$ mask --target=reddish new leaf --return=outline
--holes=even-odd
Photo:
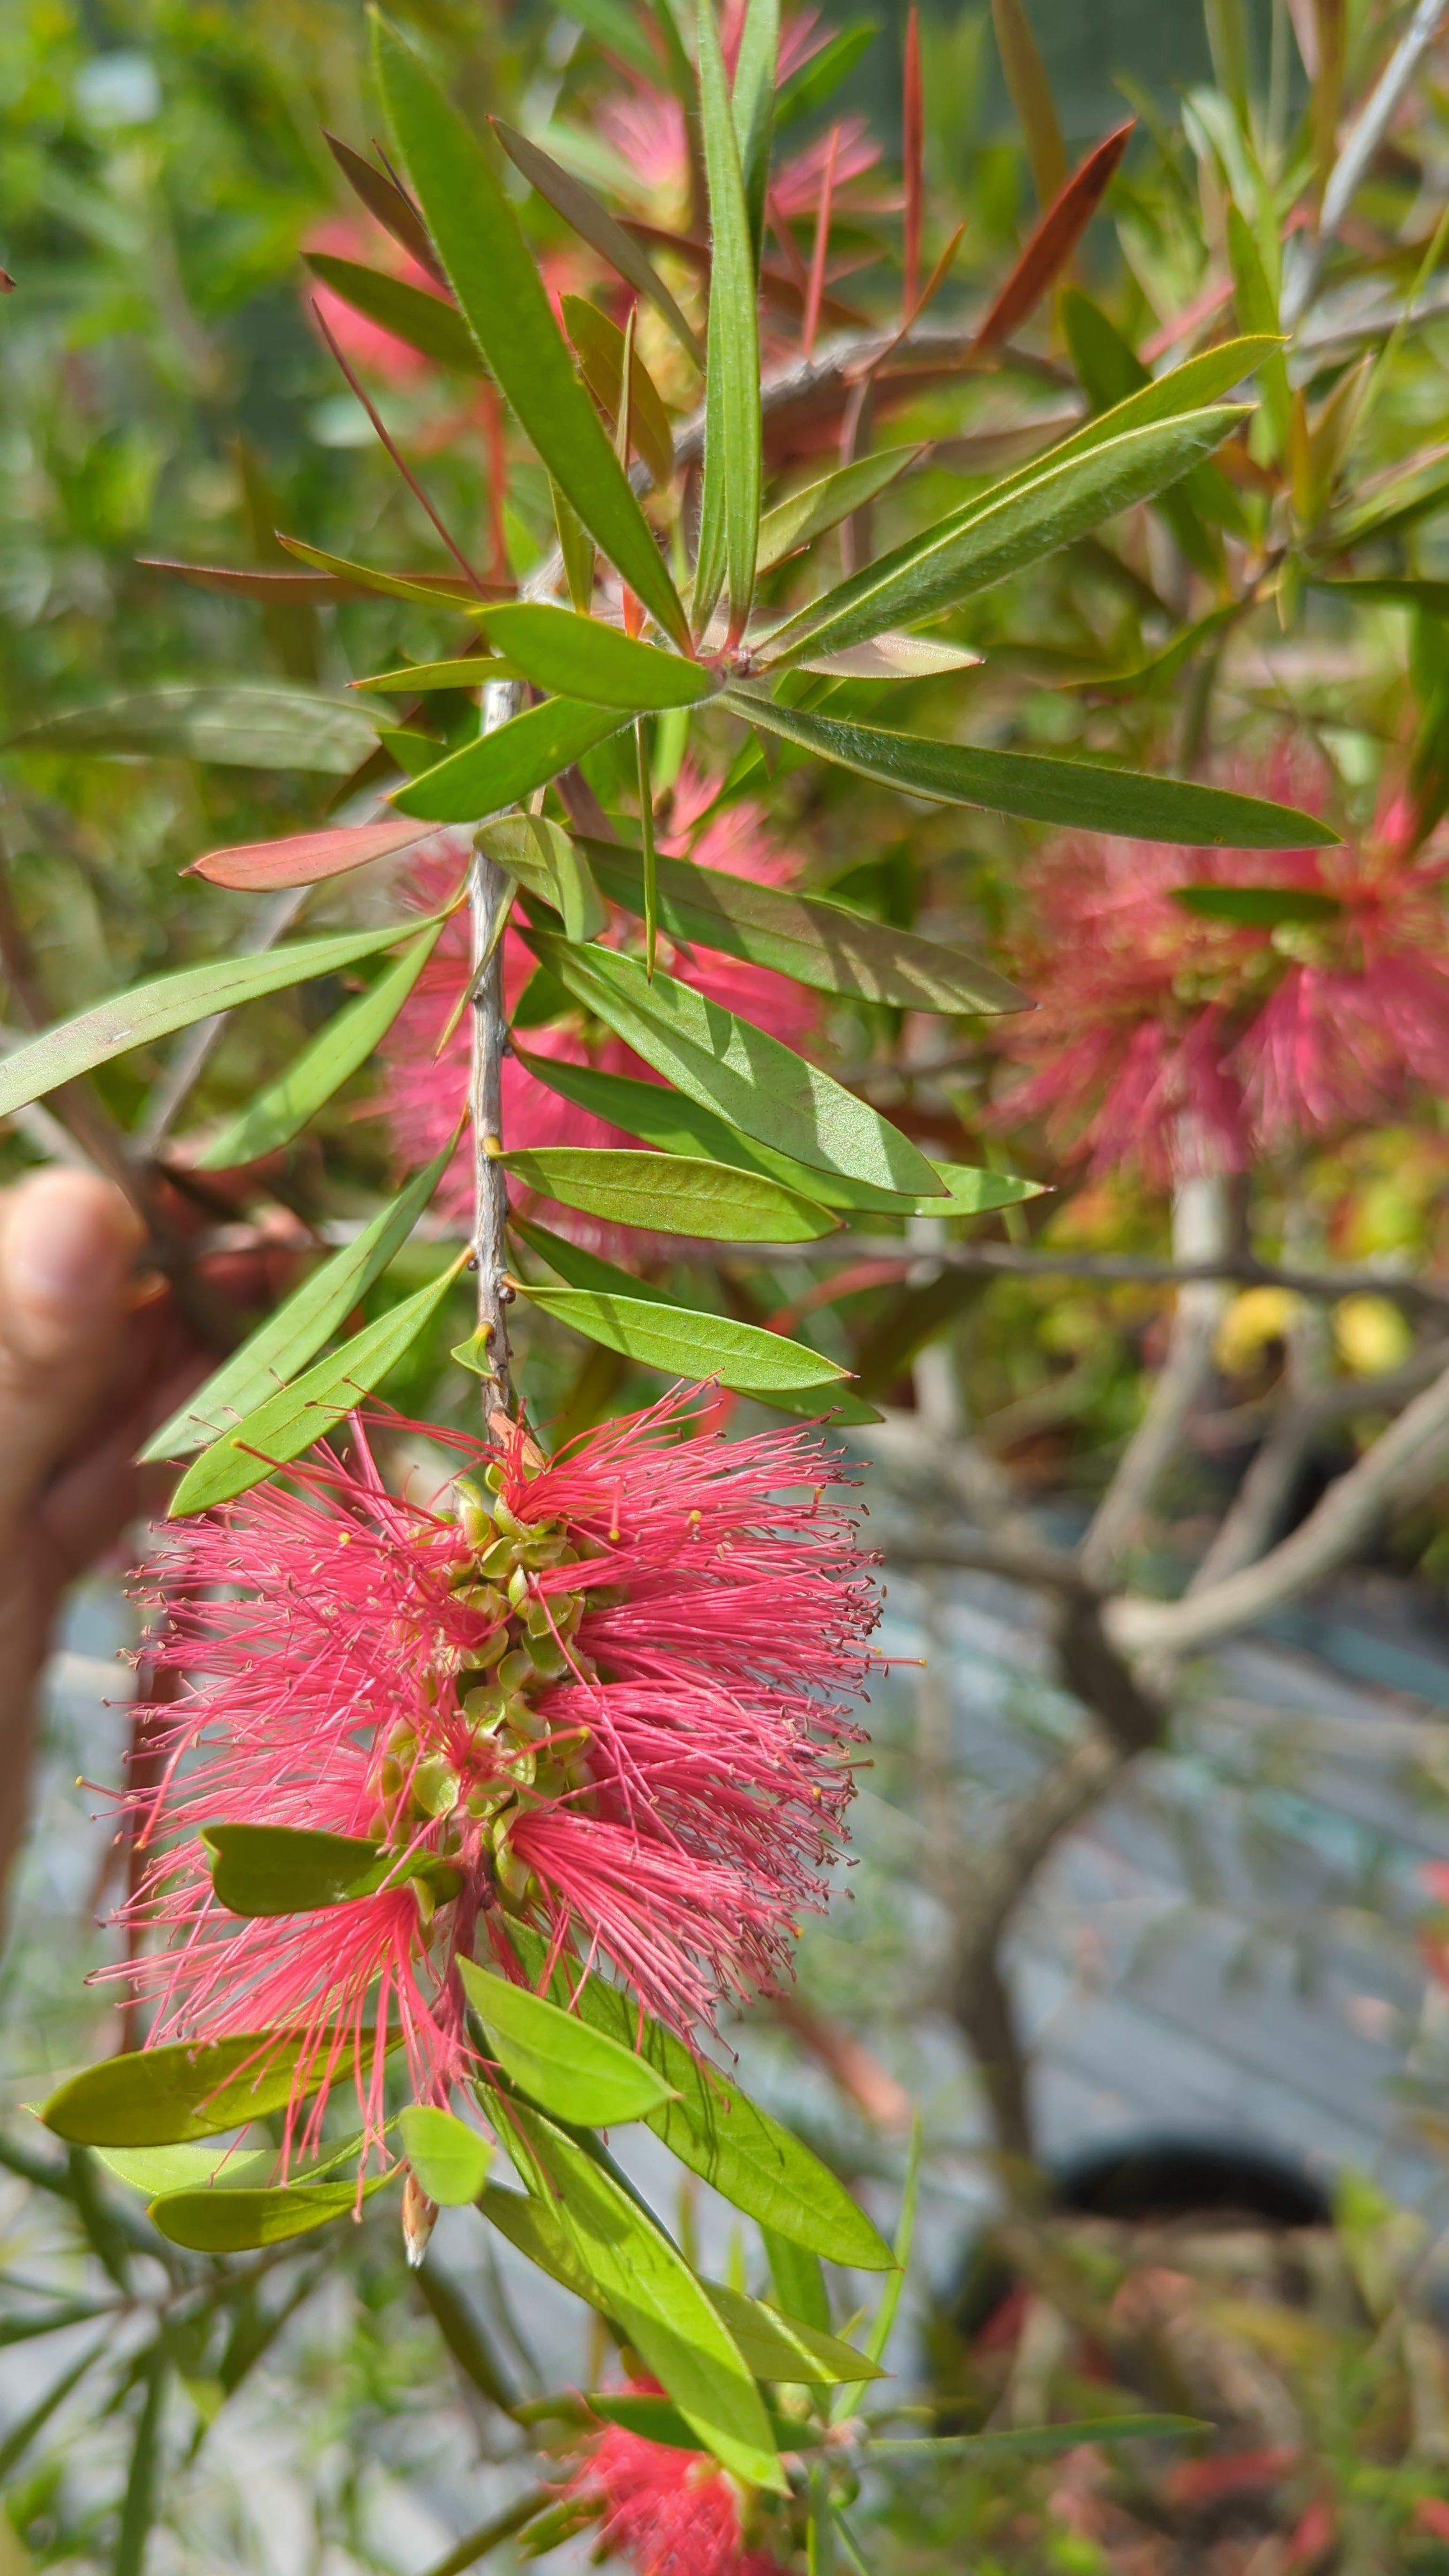
[[[623,230],[641,243],[668,250],[707,277],[711,266],[710,244],[699,236],[681,234],[641,219],[621,218]],[[764,261],[760,271],[760,293],[766,304],[797,319],[804,313],[805,291],[791,274]],[[858,308],[848,304],[827,290],[821,297],[820,316],[842,328],[867,328],[871,319]]]
[[[1130,120],[1100,143],[1070,178],[1041,217],[975,335],[971,348],[976,355],[1004,343],[1030,314],[1071,257],[1125,151],[1136,120]]]
[[[447,294],[451,295],[443,268],[419,210],[392,176],[376,168],[345,143],[324,129],[324,138],[337,165],[369,212]]]
[[[329,878],[399,851],[425,836],[430,827],[396,817],[364,826],[331,828],[251,844],[235,845],[210,852],[191,864],[186,873],[196,873],[217,884],[237,890],[263,891],[303,885]]]

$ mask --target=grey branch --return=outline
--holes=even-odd
[[[469,879],[473,981],[471,999],[473,1030],[469,1100],[475,1172],[475,1251],[478,1331],[486,1337],[486,1357],[497,1404],[507,1409],[512,1389],[506,1314],[506,1232],[508,1209],[506,1174],[496,1154],[501,1140],[501,1077],[507,1025],[503,991],[502,942],[498,935],[499,912],[507,889],[502,869],[475,844]],[[491,733],[518,713],[523,693],[517,683],[495,683],[483,689],[482,732]]]

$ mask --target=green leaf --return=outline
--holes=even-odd
[[[181,1480],[168,1508],[172,1519],[199,1512],[244,1493],[319,1440],[381,1380],[409,1348],[448,1293],[467,1255],[460,1255],[441,1276],[367,1326],[322,1362],[253,1411],[232,1431],[203,1452]]]
[[[182,2192],[250,2188],[268,2184],[276,2177],[281,2151],[274,2143],[250,2150],[212,2142],[136,2149],[97,2149],[98,2161],[124,2182],[150,2199]],[[357,2162],[364,2143],[360,2132],[329,2146],[325,2154],[300,2160],[293,2156],[290,2180],[312,2182],[334,2171],[339,2164]]]
[[[209,1856],[216,1902],[232,1913],[248,1918],[283,1916],[325,1908],[344,1900],[371,1895],[396,1871],[398,1858],[374,1840],[275,1826],[219,1822],[202,1828],[200,1838]]]
[[[565,698],[553,698],[516,716],[489,733],[471,741],[395,793],[391,800],[399,812],[432,822],[451,823],[469,821],[513,805],[573,765],[581,755],[621,729],[628,719],[615,711]]]
[[[754,262],[757,271],[762,247],[773,134],[774,105],[777,85],[779,38],[779,0],[748,0],[734,69],[731,104]]]
[[[250,2150],[196,2144],[139,2149],[104,2149],[95,2151],[105,2168],[149,2199],[176,2192],[215,2188],[247,2187],[266,2180],[276,2172],[279,2151],[271,2146]]]
[[[349,776],[370,754],[376,736],[371,722],[361,709],[316,693],[278,683],[240,682],[172,686],[58,713],[8,739],[0,750],[138,758],[179,758],[225,765]]]
[[[425,694],[456,689],[473,690],[492,682],[517,678],[523,676],[499,656],[482,653],[463,658],[405,665],[397,669],[349,681],[350,689],[384,695]]]
[[[535,144],[500,119],[493,118],[493,128],[509,158],[545,199],[636,290],[656,306],[695,365],[702,369],[705,356],[692,329],[640,246],[618,225],[592,193]],[[657,83],[659,66],[651,48],[643,47],[649,66],[644,77]],[[618,15],[633,28],[629,13],[621,9]]]
[[[795,493],[762,516],[758,534],[756,570],[761,575],[836,526],[883,491],[930,451],[923,445],[911,445],[883,451],[860,459]]]
[[[633,1297],[668,1308],[701,1312],[693,1300],[677,1295],[653,1282],[636,1278],[618,1266],[529,1220],[511,1215],[510,1229],[548,1262],[568,1285],[608,1295]]]
[[[711,2297],[654,2222],[595,2159],[542,2115],[514,2100],[499,2135],[529,2186],[546,2203],[570,2252],[592,2285],[592,2295],[624,2329],[630,2342],[710,2451],[731,2471],[752,2485],[783,2493],[786,2486],[759,2392]]]
[[[522,2092],[542,2109],[577,2126],[592,2127],[634,2122],[661,2108],[672,2092],[649,2061],[573,2012],[462,1957],[457,1961],[465,1992],[505,2070]]]
[[[1416,608],[1432,616],[1449,617],[1449,580],[1436,580],[1404,575],[1388,575],[1333,578],[1309,575],[1308,587],[1325,594],[1340,597],[1349,607],[1359,604],[1381,604]]]
[[[774,2307],[716,2283],[706,2283],[707,2294],[755,2376],[771,2381],[810,2385],[862,2385],[885,2375],[877,2362],[837,2338],[787,2316]]]
[[[579,359],[586,384],[619,437],[626,333],[595,304],[581,296],[566,294],[559,299],[565,329]],[[631,446],[646,466],[655,489],[662,491],[671,481],[674,469],[672,429],[660,395],[637,347],[631,347],[629,377],[629,421]],[[588,614],[587,601],[575,602]]]
[[[327,2064],[332,2041],[326,2031],[299,2039],[267,2030],[194,2045],[179,2043],[117,2056],[85,2069],[61,2085],[39,2108],[39,2117],[53,2133],[76,2145],[125,2148],[169,2145],[204,2138],[285,2109],[300,2086],[303,2091],[315,2089]]]
[[[310,566],[364,592],[421,601],[431,606],[472,613],[480,606],[480,596],[456,570],[449,573],[397,574],[377,569],[331,554],[278,530],[279,542],[286,551]]]
[[[791,893],[677,859],[656,859],[660,925],[673,935],[771,968],[819,990],[926,1012],[993,1012],[1030,1008],[1028,997],[989,966],[962,951],[860,915],[820,897]],[[638,915],[643,913],[643,875],[639,854],[629,847],[590,840],[586,846],[599,883],[612,902]]]
[[[560,983],[680,1091],[721,1114],[736,1127],[807,1166],[898,1191],[931,1196],[936,1186],[932,1168],[911,1142],[865,1104],[769,1035],[661,971],[650,982],[635,961],[600,948],[579,949],[543,931],[525,933],[529,946]]]
[[[931,1166],[946,1194],[923,1198],[884,1190],[808,1167],[747,1137],[714,1112],[664,1086],[518,1050],[518,1058],[532,1076],[563,1097],[667,1153],[706,1159],[776,1179],[793,1191],[834,1208],[884,1214],[975,1214],[1040,1194],[1039,1183],[959,1166]]]
[[[162,2422],[169,2375],[165,2345],[159,2336],[146,2356],[140,2376],[144,2395],[132,2449],[110,2576],[142,2576],[149,2537],[155,2520],[159,2489]]]
[[[681,647],[687,642],[687,622],[657,544],[586,392],[577,379],[534,260],[491,165],[466,125],[412,50],[381,18],[374,19],[377,78],[429,229],[462,311],[491,369],[540,457],[612,563],[662,627]]]
[[[1237,205],[1230,200],[1227,211],[1227,247],[1234,284],[1234,299],[1239,321],[1246,332],[1275,336],[1279,331],[1278,296],[1267,274],[1253,233]],[[1291,409],[1291,398],[1284,356],[1280,348],[1261,361],[1264,407],[1271,428],[1273,453],[1281,456],[1288,440]]]
[[[551,904],[562,916],[566,938],[584,944],[598,937],[608,923],[608,911],[582,847],[557,825],[538,815],[508,815],[484,826],[475,837],[479,845],[530,892]]]
[[[761,647],[760,660],[771,668],[863,643],[891,627],[910,627],[1084,535],[1122,510],[1161,491],[1214,449],[1248,413],[1244,406],[1216,405],[1125,433],[1062,461],[1044,460],[1034,478],[963,518],[948,519],[886,554],[789,621]]]
[[[1157,777],[1089,762],[979,749],[814,715],[731,689],[725,702],[745,720],[887,787],[942,802],[974,805],[1043,822],[1191,846],[1290,848],[1333,846],[1338,838],[1325,824],[1296,809],[1178,779]]]
[[[590,704],[636,712],[697,704],[717,691],[717,677],[703,665],[629,636],[602,621],[553,604],[523,602],[488,610],[482,618],[486,633],[535,686]]]
[[[341,2182],[228,2191],[193,2191],[163,2196],[151,2204],[148,2214],[160,2233],[175,2244],[206,2254],[239,2253],[285,2242],[355,2213],[360,2195],[357,2183]],[[378,2174],[361,2183],[361,2199],[370,2199],[392,2177]]]
[[[696,19],[701,111],[710,206],[711,258],[703,484],[693,604],[694,624],[703,633],[723,587],[727,582],[732,636],[742,635],[753,598],[760,509],[762,454],[756,272],[743,176],[713,0],[698,0]]]
[[[277,1080],[258,1094],[197,1159],[200,1170],[227,1170],[248,1164],[288,1143],[349,1078],[367,1062],[407,1001],[441,934],[441,923],[433,925],[364,993],[335,1016]]]
[[[766,2228],[762,2233],[778,2304],[790,2316],[826,2334],[832,2329],[829,2300],[819,2256]]]
[[[1159,2439],[1204,2433],[1212,2428],[1203,2420],[1184,2415],[1125,2413],[1071,2423],[989,2431],[981,2434],[936,2436],[920,2440],[871,2437],[871,2455],[889,2460],[948,2461],[992,2456],[1046,2458],[1084,2446],[1143,2439]]]
[[[844,27],[780,86],[775,100],[774,128],[777,136],[822,106],[862,57],[881,30],[874,20],[858,20]]]
[[[700,1160],[630,1150],[556,1147],[512,1149],[501,1157],[506,1170],[526,1186],[566,1206],[619,1223],[708,1240],[782,1243],[815,1240],[837,1228],[839,1221],[827,1209],[762,1176]]]
[[[399,2125],[404,2152],[422,2191],[441,2206],[462,2206],[476,2201],[485,2184],[493,2153],[491,2145],[479,2132],[439,2106],[415,2104],[403,2108]]]
[[[166,975],[117,994],[17,1047],[0,1065],[0,1118],[99,1065],[211,1016],[300,983],[320,980],[417,934],[417,922],[330,934],[268,951],[235,954]]]
[[[577,1990],[577,2008],[584,2019],[630,2046],[636,2042],[677,2096],[648,2122],[675,2156],[730,2203],[776,2234],[833,2262],[861,2270],[892,2270],[894,2257],[863,2210],[828,2166],[737,2086],[652,2018],[641,2018],[628,1994],[592,1975]],[[544,1974],[549,1948],[541,1933],[511,1921],[507,1932],[526,1974],[536,1983]],[[555,1973],[576,1976],[577,1963],[569,1960]]]
[[[358,1237],[319,1267],[153,1436],[139,1455],[139,1463],[183,1457],[205,1446],[289,1380],[306,1365],[395,1257],[429,1200],[453,1153],[452,1142],[369,1221]]]
[[[849,1373],[801,1344],[757,1326],[689,1309],[666,1306],[642,1293],[627,1297],[589,1290],[557,1289],[519,1280],[518,1291],[542,1311],[590,1339],[679,1380],[714,1380],[738,1392],[767,1394],[776,1389],[827,1385]]]
[[[1038,201],[1043,208],[1049,206],[1068,178],[1066,157],[1055,103],[1023,0],[992,0],[992,19],[1006,87],[1022,131]]]
[[[1309,888],[1208,884],[1183,886],[1172,891],[1172,899],[1183,909],[1199,917],[1270,929],[1281,923],[1321,922],[1341,914],[1344,907],[1338,898]]]
[[[400,278],[327,253],[304,251],[303,257],[315,276],[344,302],[429,359],[465,374],[481,378],[487,372],[476,342],[455,305]]]

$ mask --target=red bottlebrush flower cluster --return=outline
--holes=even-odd
[[[876,1604],[849,1510],[822,1498],[843,1482],[838,1459],[809,1431],[681,1438],[700,1394],[680,1387],[643,1413],[602,1426],[544,1460],[522,1427],[497,1414],[492,1444],[442,1432],[460,1458],[460,1474],[436,1509],[386,1491],[358,1425],[356,1469],[322,1452],[290,1492],[273,1486],[177,1527],[160,1565],[154,1667],[189,1677],[183,1696],[152,1711],[164,1776],[132,1802],[155,1858],[133,1914],[163,1941],[119,1974],[156,2010],[151,2042],[278,2029],[327,2047],[326,2075],[354,2061],[370,2130],[380,2123],[383,2043],[401,2033],[417,2097],[442,2101],[471,2060],[453,1959],[491,1941],[505,1970],[514,1966],[499,1917],[514,1914],[589,1961],[602,1952],[644,2005],[687,2037],[718,2005],[784,1978],[798,1910],[818,1907],[853,1789],[848,1701],[865,1680]],[[414,1872],[393,1888],[305,1915],[239,1920],[217,1906],[197,1833],[225,1821],[373,1838]],[[363,2036],[372,2027],[379,2041],[365,2078]]]
[[[725,2471],[709,2455],[665,2446],[613,2424],[602,2431],[587,2460],[564,2489],[565,2497],[598,2509],[600,2552],[618,2553],[642,2576],[779,2576],[778,2563],[769,2553],[744,2548],[738,2492]]]
[[[439,1042],[456,1012],[470,970],[467,917],[455,913],[384,1044],[385,1106],[399,1163],[410,1170],[433,1158],[457,1130],[467,1099],[471,1030],[465,1013],[439,1056]],[[672,831],[659,844],[667,855],[682,854],[687,845],[698,864],[767,884],[789,884],[798,872],[799,859],[772,839],[762,807],[744,799],[707,820],[690,842],[692,827],[714,794],[714,784],[687,762],[674,795]],[[686,978],[695,989],[799,1051],[818,1025],[815,996],[782,975],[719,953],[691,949]],[[503,1065],[503,1135],[510,1146],[636,1146],[638,1141],[557,1096],[511,1055]],[[651,1071],[620,1040],[586,1037],[577,1018],[520,1033],[520,1043],[534,1054],[648,1079]],[[433,910],[458,884],[467,852],[458,844],[413,863],[411,889],[423,908]],[[473,1180],[470,1147],[461,1149],[439,1188],[437,1205],[447,1217],[471,1216]],[[505,1000],[513,1013],[537,963],[512,931],[504,944]],[[557,1212],[549,1220],[582,1240],[603,1245],[610,1231]],[[680,964],[671,942],[661,934],[657,956],[665,972]],[[633,931],[621,919],[608,938],[617,946]]]
[[[1449,1082],[1449,921],[1441,884],[1449,855],[1412,855],[1405,846],[1406,808],[1391,800],[1362,842],[1291,852],[1187,850],[1127,840],[1063,838],[1045,852],[1028,879],[1033,925],[1016,961],[1039,1009],[1009,1035],[1013,1051],[1033,1068],[1001,1104],[1006,1119],[1043,1116],[1055,1150],[1089,1155],[1095,1173],[1132,1163],[1157,1182],[1186,1169],[1241,1170],[1254,1153],[1392,1111],[1412,1080],[1442,1092]],[[1329,899],[1320,918],[1263,926],[1200,914],[1180,899],[1184,888],[1273,885]],[[1260,791],[1312,804],[1299,779],[1275,776]]]

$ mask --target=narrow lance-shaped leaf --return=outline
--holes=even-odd
[[[592,2025],[642,2050],[679,2096],[649,2121],[671,2152],[735,2206],[778,2235],[829,2260],[858,2269],[890,2271],[894,2257],[863,2210],[828,2167],[719,2069],[700,2058],[654,2019],[640,2016],[627,1994],[594,1975],[577,1984],[576,1962],[564,1962],[555,1975],[570,1975],[578,2011]],[[507,1934],[531,1980],[542,1978],[549,1952],[543,1937],[529,1926],[510,1921]]]
[[[290,1142],[333,1095],[370,1058],[412,992],[440,936],[441,924],[432,925],[369,989],[335,1016],[297,1056],[281,1077],[261,1091],[198,1158],[200,1169],[227,1170],[252,1162]]]
[[[1228,252],[1235,283],[1235,302],[1240,323],[1247,331],[1274,335],[1279,327],[1277,295],[1267,274],[1254,234],[1236,204],[1229,202],[1227,217]],[[1274,455],[1282,455],[1287,444],[1291,403],[1286,366],[1281,350],[1275,351],[1262,362],[1262,377],[1265,411],[1271,431]]]
[[[731,691],[727,699],[746,720],[881,784],[940,802],[973,805],[1048,823],[1191,846],[1291,848],[1332,846],[1339,837],[1319,820],[1297,809],[1185,781],[1070,760],[976,749],[818,716]]]
[[[625,334],[599,307],[584,297],[566,294],[560,298],[565,328],[580,362],[587,386],[611,423],[617,425],[620,416]],[[631,446],[644,461],[656,490],[666,488],[673,474],[672,430],[660,394],[637,347],[630,348],[629,405]]]
[[[765,1177],[703,1160],[621,1149],[561,1147],[514,1148],[501,1157],[505,1169],[523,1185],[563,1204],[608,1221],[701,1239],[747,1242],[810,1241],[834,1231],[839,1223],[826,1208]]]
[[[17,752],[52,751],[74,755],[189,759],[224,765],[348,776],[368,755],[376,740],[373,726],[362,709],[282,683],[237,681],[165,687],[55,714],[9,738],[0,748]]]
[[[481,598],[490,595],[490,585],[480,584],[474,589],[465,583],[460,572],[396,574],[338,557],[279,530],[279,543],[299,560],[361,592],[416,600],[464,611],[476,609]]]
[[[547,902],[562,915],[567,938],[578,943],[596,939],[608,924],[608,910],[581,845],[557,825],[536,814],[508,814],[483,826],[475,837],[480,847],[532,894]]]
[[[419,200],[460,307],[494,375],[542,459],[616,568],[661,625],[682,646],[687,640],[686,620],[658,547],[586,393],[577,380],[535,263],[512,208],[476,139],[409,46],[381,18],[374,20],[378,79]]]
[[[651,984],[635,961],[598,948],[581,950],[536,929],[526,934],[529,944],[562,985],[676,1087],[751,1135],[811,1167],[869,1181],[879,1187],[931,1196],[937,1187],[932,1167],[905,1136],[834,1081],[769,1035],[666,974],[657,973]]]
[[[454,1150],[451,1142],[369,1221],[358,1236],[318,1268],[150,1439],[139,1455],[141,1463],[183,1457],[208,1444],[274,1393],[308,1363],[394,1258],[429,1201]]]
[[[738,1392],[763,1394],[806,1387],[827,1388],[848,1373],[804,1345],[759,1327],[663,1303],[644,1291],[631,1296],[518,1281],[514,1283],[528,1302],[586,1337],[673,1378],[688,1381],[713,1380]]]
[[[467,744],[396,792],[391,800],[399,812],[435,823],[463,822],[510,807],[570,767],[587,751],[619,730],[629,719],[617,711],[563,697],[550,699],[514,717],[495,730]]]
[[[146,2357],[140,2374],[143,2400],[134,2440],[112,2564],[112,2576],[141,2576],[158,2500],[162,2421],[169,2374],[168,2353],[159,2336]]]
[[[203,1453],[182,1479],[169,1506],[171,1518],[195,1513],[244,1493],[319,1440],[377,1384],[406,1352],[448,1293],[466,1255],[460,1255],[439,1278],[367,1326],[331,1356],[251,1413],[231,1432]]]
[[[773,132],[779,45],[779,0],[748,0],[734,71],[732,108],[754,263],[758,269],[762,247]]]
[[[973,348],[980,353],[1006,341],[1032,312],[1071,257],[1122,158],[1136,122],[1130,119],[1094,149],[1047,207],[975,334]]]
[[[655,860],[660,925],[677,937],[770,967],[818,990],[925,1012],[1000,1012],[1030,1008],[1029,997],[983,962],[957,949],[861,916],[820,897],[795,894],[662,855]],[[594,871],[609,900],[636,914],[643,914],[643,880],[639,854],[620,844],[589,841],[587,848]]]
[[[496,682],[518,679],[523,675],[500,657],[483,652],[434,662],[407,664],[389,671],[352,679],[349,683],[351,690],[388,695],[410,695],[459,690],[471,691]]]
[[[236,891],[268,891],[318,882],[402,851],[424,837],[424,827],[400,819],[349,827],[332,827],[269,841],[224,847],[204,854],[185,871]]]
[[[1067,160],[1054,101],[1023,0],[992,0],[992,16],[1006,86],[1021,127],[1038,200],[1043,207],[1050,206],[1067,179]]]
[[[246,1919],[266,1919],[311,1912],[372,1894],[397,1870],[397,1858],[372,1839],[278,1826],[218,1822],[203,1828],[200,1838],[208,1855],[217,1904]]]
[[[466,1996],[507,2074],[538,2107],[577,2126],[602,2127],[635,2121],[661,2108],[672,2092],[649,2061],[562,2006],[463,1958],[458,1964]]]
[[[439,286],[447,286],[435,249],[414,204],[390,175],[375,166],[324,128],[324,139],[337,165],[364,206]]]
[[[709,313],[704,469],[693,612],[697,632],[706,629],[722,588],[727,585],[732,638],[742,635],[753,599],[762,467],[756,274],[740,159],[713,0],[698,0],[696,15],[701,110],[709,188],[712,255]]]
[[[668,1154],[703,1158],[744,1171],[761,1173],[829,1207],[900,1216],[913,1213],[952,1214],[950,1201],[940,1194],[945,1175],[958,1167],[936,1167],[937,1189],[928,1202],[914,1194],[888,1191],[801,1164],[744,1134],[715,1111],[667,1086],[519,1050],[519,1058],[534,1078],[559,1095]],[[981,1200],[982,1207],[1036,1194],[1034,1184],[980,1174],[982,1187],[999,1186],[1006,1194],[1001,1200]]]
[[[570,2250],[655,2377],[696,2429],[702,2444],[749,2484],[784,2492],[785,2481],[754,2380],[700,2282],[662,2232],[603,2167],[559,2128],[517,2101],[500,2121],[500,2138],[532,2189],[549,2209]]]
[[[928,452],[927,447],[916,445],[883,451],[857,460],[787,498],[762,516],[758,533],[756,574],[764,573],[839,524],[897,480]]]
[[[595,706],[635,712],[694,705],[713,694],[719,682],[702,664],[633,637],[601,621],[555,604],[523,602],[488,610],[483,621],[490,639],[534,685]]]
[[[1154,496],[1212,451],[1247,414],[1244,406],[1215,405],[1169,421],[1137,429],[1059,464],[1048,459],[1034,479],[958,526],[948,522],[897,548],[794,619],[762,648],[760,660],[772,666],[864,642],[889,627],[909,627],[1071,542],[1132,504]]]
[[[304,256],[315,277],[337,297],[400,341],[436,363],[477,378],[486,375],[484,360],[471,333],[455,305],[406,281],[348,259],[321,252],[305,252]]]
[[[174,972],[107,999],[15,1049],[0,1066],[0,1117],[83,1073],[203,1019],[296,984],[332,975],[413,935],[421,925],[393,923],[369,930],[331,934],[264,952],[247,952]]]
[[[534,143],[499,118],[490,120],[503,148],[520,171],[565,220],[634,288],[656,306],[695,365],[703,368],[704,352],[679,306],[637,242],[619,226],[587,188]],[[657,76],[657,64],[647,76],[652,80]]]

